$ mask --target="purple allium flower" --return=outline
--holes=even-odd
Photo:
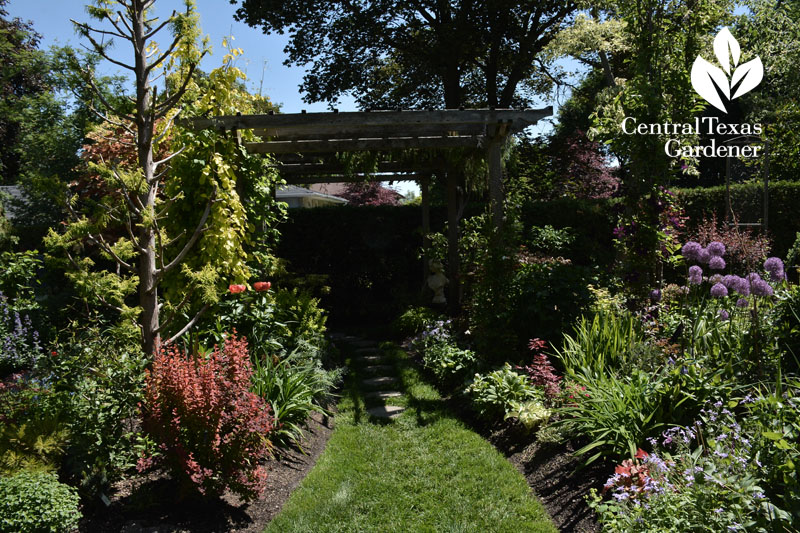
[[[708,266],[713,270],[721,270],[725,269],[726,265],[725,260],[721,257],[717,256],[713,256],[709,259]]]
[[[744,308],[748,307],[749,303],[747,299],[745,298],[739,298],[736,303],[736,306],[740,308]]]
[[[777,257],[770,257],[765,261],[764,266],[765,270],[770,273],[770,277],[772,281],[783,281],[785,278],[784,265],[781,259]]]
[[[701,249],[698,260],[699,263],[704,264],[708,264],[709,261],[712,256],[711,255],[708,251],[707,249]]]
[[[750,293],[750,283],[745,279],[738,276],[733,276],[734,279],[732,280],[733,286],[732,288],[742,296],[748,296]]]
[[[723,283],[723,279],[724,279],[722,275],[717,273],[709,277],[708,280],[713,284],[719,283]]]
[[[721,320],[725,321],[729,319],[729,314],[726,309],[721,309],[718,311],[718,315]]]
[[[700,253],[702,249],[701,245],[699,243],[692,241],[688,241],[682,248],[681,252],[684,258],[689,261],[698,261],[700,257]]]
[[[751,283],[751,290],[753,295],[766,297],[768,296],[772,296],[774,292],[771,286],[765,281],[760,279]]]
[[[703,272],[700,266],[693,265],[689,269],[689,283],[694,285],[698,285],[702,283],[702,276]]]
[[[738,277],[739,276],[731,275],[729,274],[724,276],[721,281],[728,289],[735,290]]]
[[[758,280],[761,280],[761,276],[757,273],[756,272],[752,272],[747,275],[745,279],[750,283],[752,284],[754,282]]]
[[[655,289],[650,292],[650,298],[653,302],[657,302],[661,300],[662,295],[660,290],[659,289]]]
[[[710,294],[715,297],[719,298],[724,297],[728,295],[728,291],[726,287],[721,283],[715,283],[710,290]]]
[[[711,256],[720,257],[724,255],[726,251],[726,248],[724,244],[718,241],[713,241],[707,246],[707,250]]]

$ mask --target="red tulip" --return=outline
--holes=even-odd
[[[254,283],[253,286],[256,291],[261,292],[270,290],[271,286],[270,282],[259,281]]]
[[[247,290],[247,286],[245,285],[241,285],[231,284],[233,285],[229,285],[229,292],[233,294],[236,294],[241,293]]]

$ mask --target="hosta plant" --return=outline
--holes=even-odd
[[[516,402],[526,402],[532,400],[542,400],[543,392],[530,384],[527,377],[514,371],[507,362],[501,369],[483,375],[475,373],[474,382],[465,390],[478,413],[483,416],[503,416],[514,409]]]

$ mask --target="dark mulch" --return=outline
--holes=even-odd
[[[268,464],[269,475],[267,488],[259,499],[248,504],[231,494],[226,494],[219,502],[179,500],[177,486],[165,476],[153,476],[147,479],[136,478],[122,482],[115,487],[116,491],[110,506],[84,518],[80,526],[80,531],[90,533],[120,532],[131,533],[137,532],[166,533],[188,532],[197,533],[238,532],[261,532],[287,501],[291,493],[314,465],[324,449],[332,431],[331,419],[315,413],[308,423],[302,450],[282,448]]]

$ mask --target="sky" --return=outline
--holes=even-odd
[[[282,105],[282,112],[295,113],[305,109],[310,112],[330,110],[326,103],[304,103],[299,89],[305,70],[301,67],[287,67],[283,63],[286,58],[284,50],[289,38],[285,35],[265,35],[259,28],[252,28],[234,19],[236,7],[227,0],[196,0],[202,31],[209,37],[213,53],[202,61],[201,68],[207,72],[221,65],[223,53],[221,43],[227,36],[233,36],[232,46],[241,48],[245,53],[237,59],[237,66],[247,73],[249,90],[268,96],[273,102]],[[53,45],[70,45],[77,48],[86,43],[75,33],[70,19],[86,23],[93,22],[85,11],[86,0],[11,0],[6,7],[10,16],[33,22],[34,29],[42,36],[40,47],[47,48]],[[173,10],[182,10],[183,0],[159,0],[155,5],[155,15],[164,18],[168,17]],[[335,106],[342,111],[356,111],[357,107],[353,98],[346,95]],[[113,57],[127,61],[130,52],[123,46],[127,43],[120,42],[112,52]],[[119,68],[105,61],[100,67],[105,74],[127,74]],[[404,194],[410,190],[418,193],[419,189],[413,182],[401,182],[394,185]],[[530,129],[533,134],[542,133],[550,128],[548,123]],[[163,35],[166,40],[169,34],[165,28]]]

